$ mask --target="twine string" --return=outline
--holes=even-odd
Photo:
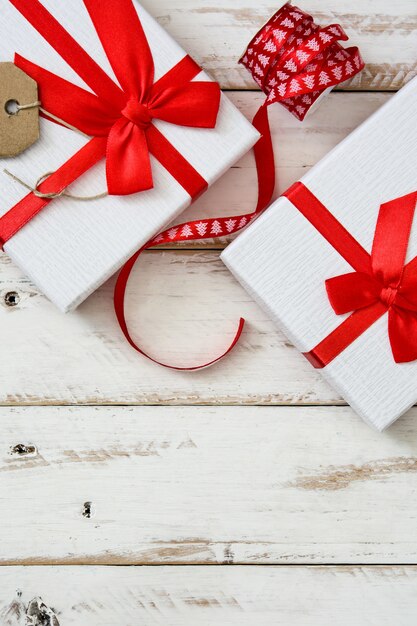
[[[83,196],[72,194],[65,188],[59,192],[54,192],[44,193],[39,190],[40,185],[50,176],[55,172],[48,172],[39,177],[34,186],[32,186],[5,168],[3,172],[13,180],[31,192],[36,196],[42,199],[46,199],[50,200],[63,197],[69,198],[76,201],[87,202],[102,199],[108,196],[108,191],[99,193],[95,195]],[[32,103],[21,105],[17,103],[16,108],[16,114],[23,110],[28,110],[36,108],[46,116],[52,120],[81,135],[88,138],[88,135],[42,108],[40,100]]]
[[[35,108],[39,108],[41,107],[41,103],[40,101],[36,101],[36,102],[24,105],[20,105],[19,103],[16,103],[16,115],[19,111],[23,110],[26,110]]]
[[[101,199],[108,196],[108,192],[103,192],[95,195],[87,196],[81,196],[70,193],[65,188],[59,192],[54,192],[44,193],[39,190],[40,185],[50,176],[55,173],[53,171],[45,173],[38,179],[33,187],[29,184],[5,168],[3,172],[13,180],[31,192],[36,196],[42,199],[54,199],[64,197],[79,201],[84,201],[86,202]]]

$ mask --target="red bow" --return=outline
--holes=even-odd
[[[417,191],[382,205],[379,211],[368,272],[359,271],[338,276],[327,280],[326,287],[330,303],[337,314],[343,314],[371,307],[370,314],[388,311],[388,332],[393,355],[397,363],[413,361],[417,359],[417,266],[415,262],[404,266],[410,233],[417,200]]]
[[[336,357],[388,311],[388,324],[389,338],[394,359],[398,363],[409,362],[417,359],[417,256],[405,265],[407,249],[417,201],[417,191],[381,205],[377,221],[371,256],[312,193],[301,183],[297,183],[284,194],[356,271],[328,279],[325,284],[331,305],[338,315],[352,313],[342,323],[305,356],[317,367],[324,367]]]
[[[330,303],[337,314],[344,314],[370,307],[369,315],[388,312],[388,332],[393,355],[397,363],[413,361],[417,359],[417,263],[404,265],[413,218],[417,200],[417,193],[413,193],[381,205],[374,238],[369,270],[345,274],[326,280],[326,287]]]
[[[119,84],[115,83],[88,55],[38,1],[9,0],[44,37],[92,90],[93,94],[73,84],[17,55],[14,62],[39,84],[42,108],[88,135],[105,139],[102,150],[105,155],[108,192],[113,195],[126,195],[153,188],[150,152],[165,166],[193,196],[204,181],[165,138],[151,121],[157,119],[179,125],[203,128],[215,128],[220,102],[220,88],[215,82],[190,81],[202,71],[198,65],[188,56],[154,84],[154,62],[146,36],[131,0],[106,0],[105,5],[99,0],[83,0],[87,9]],[[195,180],[183,182],[184,176]],[[175,174],[182,169],[187,172]]]

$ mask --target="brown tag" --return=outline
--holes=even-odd
[[[37,83],[11,62],[2,62],[0,66],[0,157],[12,157],[18,155],[34,143],[39,137],[39,109],[36,105],[38,98]],[[34,105],[33,107],[19,110],[16,105],[24,106],[29,105]]]

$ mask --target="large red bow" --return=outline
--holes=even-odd
[[[405,265],[407,249],[417,201],[417,191],[381,205],[378,215],[371,256],[312,193],[301,183],[296,183],[285,194],[295,206],[329,242],[356,271],[328,279],[325,284],[331,305],[337,314],[352,314],[305,356],[317,367],[324,367],[336,357],[388,311],[388,324],[389,338],[394,359],[398,363],[409,362],[417,359],[417,256]]]
[[[220,88],[215,82],[190,81],[202,71],[198,65],[188,56],[154,84],[154,63],[149,45],[136,11],[131,0],[107,0],[104,4],[98,0],[83,0],[85,4],[119,84],[114,83],[41,4],[38,0],[9,0],[43,36],[94,92],[93,94],[73,84],[17,55],[14,63],[38,82],[43,109],[90,136],[102,138],[102,151],[106,158],[108,193],[114,195],[126,195],[152,188],[153,184],[149,152],[153,154],[175,177],[178,170],[187,169],[181,156],[152,123],[153,118],[179,125],[211,129],[215,126],[220,104]],[[194,196],[202,180],[188,163],[188,172],[178,175],[179,182]],[[183,184],[183,176],[188,174],[188,178],[198,179]]]

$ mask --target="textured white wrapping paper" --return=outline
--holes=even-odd
[[[85,203],[63,198],[54,200],[5,245],[5,250],[30,279],[64,312],[73,309],[121,267],[134,252],[177,217],[191,203],[188,194],[153,157],[154,190],[126,197],[108,197],[99,201]],[[210,185],[258,141],[258,133],[224,95],[217,124],[214,130],[185,128],[158,121],[156,125]],[[44,173],[55,170],[87,142],[82,136],[56,124],[41,119],[41,139],[18,158],[0,160],[1,215],[28,193],[3,173],[5,168],[32,185]],[[8,1],[4,0],[1,7],[0,20],[1,45],[0,61],[12,61],[16,52],[80,86],[88,89],[85,84]],[[116,80],[82,0],[42,0],[45,6],[112,78]],[[139,4],[135,3],[153,53],[157,80],[185,56],[185,52]],[[94,195],[106,189],[104,161],[73,184],[70,192],[80,195]],[[203,72],[194,80],[211,80]]]
[[[327,298],[324,280],[353,270],[286,198],[280,198],[223,253],[222,259],[246,289],[265,309],[299,350],[307,353],[342,322],[344,317],[335,314]],[[414,79],[330,153],[301,180],[370,253],[380,204],[413,191],[417,188],[417,79]],[[417,401],[417,362],[395,365],[389,343],[386,314],[340,355],[321,371],[323,375],[365,421],[382,431]],[[417,255],[417,219],[416,215],[410,239],[407,261]]]

